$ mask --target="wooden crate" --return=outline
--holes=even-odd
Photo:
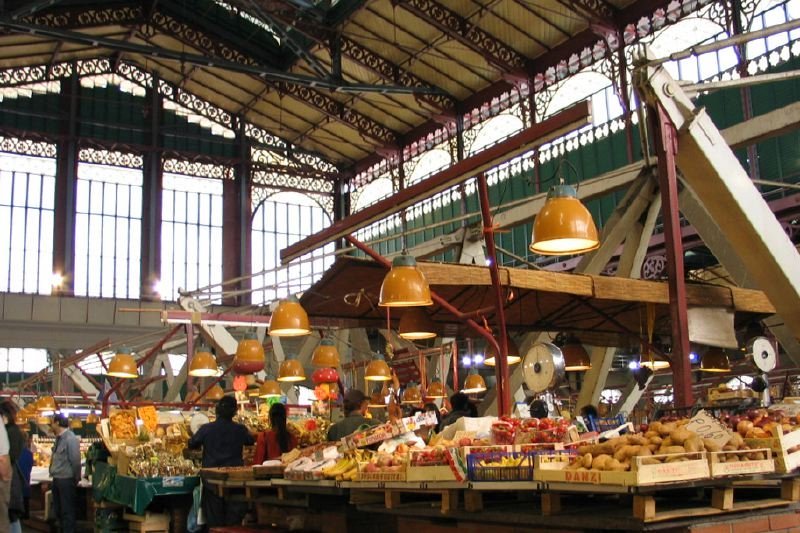
[[[406,471],[405,469],[395,472],[386,471],[372,472],[367,472],[364,470],[368,463],[366,462],[359,462],[358,467],[358,473],[354,481],[371,482],[399,482],[406,481]]]
[[[774,455],[775,463],[775,472],[784,473],[790,472],[800,467],[800,429],[788,433],[780,435],[774,438],[756,439],[745,439],[745,443],[752,448],[767,448],[771,449]]]
[[[644,457],[634,457],[631,471],[566,470],[571,458],[563,455],[540,455],[535,457],[534,480],[548,482],[594,485],[643,486],[710,478],[709,463],[705,452],[661,455],[648,457],[667,459],[685,458],[686,460],[649,465],[640,463]]]
[[[167,514],[157,513],[148,513],[144,515],[138,515],[125,513],[123,517],[128,523],[130,532],[143,533],[169,533],[170,527],[170,519]]]
[[[747,453],[756,452],[764,452],[767,458],[762,460],[724,461],[724,459],[732,455],[741,455],[740,451],[730,451],[708,452],[710,473],[713,478],[743,475],[747,475],[769,473],[775,473],[775,461],[772,457],[772,451],[768,448],[761,449],[751,450]]]

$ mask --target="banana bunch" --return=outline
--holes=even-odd
[[[338,476],[336,478],[337,480],[342,481],[354,481],[358,474],[358,470],[357,465]]]
[[[521,456],[517,458],[511,457],[503,457],[498,461],[491,461],[481,460],[478,464],[482,467],[516,467],[521,466],[525,459],[525,456]]]
[[[352,458],[342,458],[336,462],[333,466],[322,470],[322,473],[325,478],[334,479],[353,469],[357,469],[357,461]]]

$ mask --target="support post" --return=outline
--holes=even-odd
[[[223,180],[223,255],[226,259],[223,263],[223,279],[239,278],[241,280],[235,285],[226,286],[228,290],[249,290],[251,267],[250,245],[252,204],[251,197],[251,181],[250,148],[245,131],[245,123],[240,116],[237,120],[238,127],[236,140],[239,162],[236,167],[234,180]],[[223,297],[223,304],[233,306],[250,304],[248,292],[235,297]]]
[[[662,216],[664,229],[670,304],[670,311],[672,342],[672,365],[675,407],[684,407],[692,405],[694,401],[691,385],[691,367],[688,359],[689,347],[688,319],[682,243],[679,221],[676,156],[678,144],[677,133],[673,123],[660,104],[648,106],[648,115],[658,158],[658,174],[662,205]]]
[[[488,185],[485,174],[478,174],[478,187],[487,253],[490,261],[490,272],[495,298],[495,310],[498,328],[500,350],[496,358],[495,373],[497,382],[498,408],[499,415],[510,415],[511,398],[509,391],[509,370],[506,356],[508,352],[508,341],[504,309],[505,305],[505,300],[502,290],[497,261],[497,256],[494,238],[494,231],[489,201]]]
[[[58,143],[54,214],[53,257],[53,272],[61,274],[63,278],[62,285],[52,292],[58,295],[74,295],[75,226],[76,190],[79,155],[78,135],[79,83],[77,73],[68,78],[61,81],[61,92],[62,108],[67,110],[67,121],[60,127],[65,136]]]
[[[149,116],[148,132],[149,136],[149,150],[144,153],[143,158],[142,224],[142,228],[140,240],[141,258],[140,283],[140,295],[143,300],[153,300],[161,297],[156,291],[155,283],[161,279],[161,235],[163,179],[162,143],[161,134],[162,101],[159,91],[160,84],[156,74],[151,87],[147,89]]]

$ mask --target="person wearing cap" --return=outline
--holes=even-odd
[[[236,400],[230,396],[225,396],[217,402],[215,409],[216,421],[201,426],[188,442],[188,448],[195,449],[202,448],[202,466],[206,468],[243,466],[243,446],[255,444],[255,438],[244,425],[233,421],[237,407]],[[202,493],[202,505],[208,527],[229,526],[241,525],[247,510],[247,504],[243,502],[225,501],[208,486],[204,485]]]
[[[344,394],[343,403],[343,409],[345,418],[332,425],[329,429],[327,435],[327,441],[337,441],[347,436],[356,431],[363,425],[374,426],[378,424],[378,422],[365,416],[368,406],[368,400],[364,393],[357,389],[350,389]]]
[[[77,488],[81,476],[81,459],[79,439],[69,428],[69,419],[64,415],[59,413],[54,416],[51,427],[56,439],[53,449],[49,471],[53,480],[52,489],[55,515],[61,522],[61,533],[75,533],[76,527]]]

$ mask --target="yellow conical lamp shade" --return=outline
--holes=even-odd
[[[549,191],[545,205],[535,218],[532,238],[532,242],[529,248],[532,252],[543,255],[561,255],[580,254],[599,248],[599,242],[598,233],[591,214],[581,201],[577,197],[575,189],[569,185],[561,184],[554,187]]]
[[[288,357],[283,361],[281,363],[279,369],[279,374],[276,381],[283,382],[293,382],[304,381],[306,378],[303,366],[296,358]]]
[[[411,307],[404,311],[399,323],[398,331],[400,337],[409,340],[417,340],[437,337],[436,329],[431,319],[422,307]]]
[[[280,397],[284,394],[283,393],[278,382],[273,379],[268,378],[264,381],[259,390],[259,397],[263,398]]]
[[[519,349],[515,342],[508,335],[506,338],[508,352],[506,360],[508,365],[518,364],[521,360]],[[488,343],[485,355],[484,364],[488,366],[495,366],[496,364],[497,351],[493,343]]]
[[[317,347],[312,354],[311,365],[318,368],[323,368],[327,367],[331,368],[339,366],[340,362],[339,353],[333,341],[329,339],[322,339]]]
[[[648,359],[644,359],[640,362],[640,366],[643,367],[648,368],[652,370],[660,370],[665,369],[671,367],[668,361],[660,359],[653,359],[652,361]]]
[[[269,329],[269,335],[280,337],[289,337],[307,335],[310,333],[310,326],[308,316],[298,299],[294,296],[290,296],[285,299],[281,300],[272,315],[270,320]]]
[[[714,347],[710,347],[703,356],[701,362],[700,370],[706,372],[724,373],[731,371],[730,364],[728,357],[724,350],[722,348]]]
[[[111,361],[108,366],[107,375],[119,378],[132,379],[139,377],[137,364],[131,353],[130,349],[123,347],[118,350],[118,351]]]
[[[37,403],[37,412],[50,411],[56,411],[57,407],[54,397],[47,395],[49,396],[43,396]]]
[[[483,377],[474,369],[472,369],[466,379],[462,392],[467,394],[483,392],[487,389],[485,381]]]
[[[365,372],[365,379],[368,381],[389,381],[392,379],[391,370],[381,354],[376,354],[366,367]]]
[[[418,386],[414,382],[410,382],[404,391],[402,396],[401,403],[404,404],[410,404],[414,405],[422,403],[422,398],[421,393]]]
[[[426,398],[443,398],[447,397],[447,393],[443,384],[439,378],[434,378],[431,382],[426,392]]]
[[[209,401],[216,401],[220,399],[224,396],[224,391],[220,385],[216,384],[205,394],[204,398]]]
[[[386,275],[380,289],[379,305],[389,307],[408,307],[433,305],[429,285],[423,274],[417,267],[416,261],[412,256],[401,255],[394,258],[391,269]]]
[[[218,372],[217,362],[213,354],[210,353],[207,348],[201,347],[195,353],[191,361],[188,373],[190,376],[201,377],[207,377],[216,376]]]
[[[264,367],[265,362],[264,355],[264,348],[254,332],[247,332],[242,340],[238,342],[236,353],[233,364],[234,371],[241,374],[250,374],[261,371]]]
[[[590,356],[582,344],[577,339],[569,338],[566,343],[561,349],[563,354],[566,371],[584,371],[591,368]]]

